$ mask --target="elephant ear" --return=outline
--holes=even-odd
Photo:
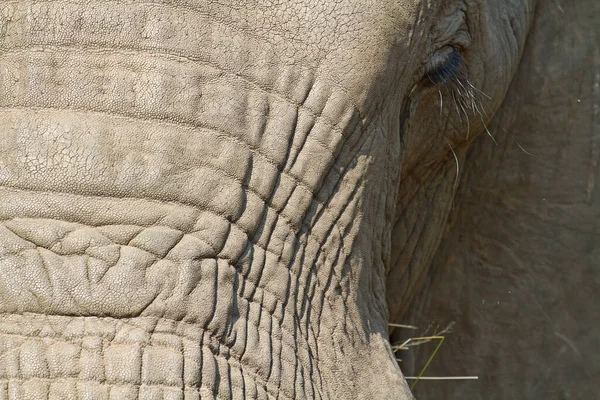
[[[598,350],[600,331],[600,25],[600,2],[593,0],[565,1],[543,0],[538,2],[534,21],[519,68],[507,95],[490,128],[498,144],[483,134],[474,142],[467,155],[451,223],[442,240],[423,291],[412,305],[404,322],[424,327],[435,321],[442,326],[455,320],[454,329],[428,369],[426,375],[478,375],[479,381],[420,382],[416,389],[416,398],[489,399],[597,398],[600,388],[600,354]],[[416,349],[416,371],[426,362],[432,349],[422,345]]]

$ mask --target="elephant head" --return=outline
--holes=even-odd
[[[388,341],[387,319],[404,316],[419,290],[441,240],[470,144],[481,133],[490,144],[494,139],[488,128],[516,73],[535,13],[534,0],[483,1],[359,0],[274,2],[258,0],[48,1],[21,0],[0,3],[0,346],[2,391],[15,398],[411,398]]]

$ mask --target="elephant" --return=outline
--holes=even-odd
[[[455,321],[454,329],[427,370],[427,376],[478,375],[479,381],[419,382],[413,394],[419,398],[504,399],[588,399],[598,392],[600,315],[599,213],[600,55],[597,0],[334,0],[313,1],[227,0],[11,0],[0,2],[0,397],[19,399],[255,399],[412,399],[406,376],[416,375],[432,351],[429,345],[417,346],[408,355],[391,349],[411,333],[392,324],[412,324],[420,328]]]

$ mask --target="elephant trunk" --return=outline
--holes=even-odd
[[[362,120],[350,102],[329,102],[342,95],[308,69],[285,63],[264,43],[218,24],[197,9],[176,15],[164,13],[167,6],[118,5],[101,2],[80,4],[11,2],[0,6],[0,137],[0,272],[0,393],[17,398],[259,398],[325,398],[337,393],[363,393],[368,389],[361,382],[384,382],[375,390],[398,395],[406,389],[384,337],[363,330],[370,323],[377,332],[385,331],[384,307],[376,308],[371,322],[364,321],[345,268],[351,263],[356,211],[364,168],[354,162],[366,139],[351,133],[361,129]],[[356,370],[356,361],[372,366],[372,371]]]

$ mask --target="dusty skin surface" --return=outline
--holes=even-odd
[[[472,314],[469,305],[484,291],[505,289],[486,279],[456,268],[457,257],[465,257],[464,266],[484,257],[461,249],[478,245],[476,235],[510,246],[507,237],[490,238],[499,221],[529,217],[528,208],[514,206],[509,214],[487,212],[476,189],[489,182],[481,170],[509,171],[505,180],[528,173],[542,181],[545,177],[527,157],[515,161],[504,147],[489,149],[484,130],[502,118],[513,121],[524,141],[561,133],[533,123],[526,111],[544,121],[547,103],[563,112],[580,87],[589,90],[580,114],[551,113],[560,122],[577,114],[574,124],[565,142],[583,144],[556,165],[568,175],[554,187],[575,205],[571,214],[560,215],[565,232],[578,231],[577,209],[595,217],[596,163],[589,164],[585,207],[571,197],[569,182],[581,179],[570,160],[585,152],[598,124],[591,104],[597,104],[593,73],[580,81],[580,69],[598,68],[598,52],[565,65],[549,49],[593,49],[598,40],[591,20],[593,0],[581,1],[579,13],[567,7],[569,22],[583,24],[568,44],[557,45],[561,31],[542,12],[558,5],[552,1],[496,1],[338,0],[334,1],[132,0],[9,0],[0,2],[0,398],[25,399],[255,399],[412,399],[389,343],[387,321],[450,317],[467,319],[482,330],[469,336],[470,347],[442,357],[435,372],[454,375],[455,363],[468,359],[480,368],[481,382],[473,386],[430,386],[421,398],[509,398],[547,394],[552,386],[549,380],[515,386],[514,354],[506,350],[496,359],[479,357],[488,349],[509,349],[516,333],[488,334],[519,315],[510,309],[498,319]],[[534,256],[498,263],[499,276],[520,277],[517,272],[531,268],[533,282],[560,293],[564,285],[548,276],[565,265],[543,252],[548,231],[561,235],[562,230],[531,222],[531,230],[516,230],[505,236],[526,235],[544,263],[541,271]],[[573,273],[590,283],[599,271],[590,247],[571,248]],[[570,372],[553,381],[564,398],[576,398],[592,387]],[[559,100],[539,87],[539,73],[559,79],[554,64],[576,85],[566,85]],[[591,331],[573,346],[582,354],[591,348],[598,329],[593,308],[582,313],[579,322]],[[471,209],[490,217],[482,226],[472,223]],[[536,355],[556,351],[549,342],[534,350]],[[544,189],[527,181],[529,193],[541,196]],[[530,340],[525,338],[518,348],[526,360]],[[581,233],[581,240],[595,239],[592,226]],[[564,302],[568,316],[581,302]],[[598,292],[584,286],[593,305]],[[597,359],[591,359],[590,376],[598,370]]]

